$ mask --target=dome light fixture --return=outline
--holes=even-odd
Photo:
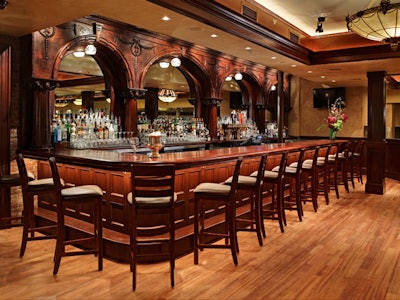
[[[181,60],[177,57],[175,57],[171,59],[171,62],[170,62],[173,67],[179,67],[181,64]]]
[[[159,66],[163,69],[165,69],[169,67],[170,63],[167,61],[163,60],[159,62]]]
[[[227,81],[231,81],[232,79],[232,75],[228,75],[225,80]]]
[[[92,44],[90,44],[86,46],[84,51],[86,55],[95,55],[97,51],[96,47]]]
[[[238,81],[243,79],[243,75],[239,72],[237,72],[234,76],[235,80],[239,80]]]
[[[392,50],[397,51],[400,38],[400,24],[399,20],[400,8],[400,3],[391,4],[389,0],[382,0],[379,6],[367,9],[346,17],[347,28],[351,31],[367,39],[389,43]]]
[[[74,51],[73,54],[74,57],[78,57],[78,58],[86,56],[85,55],[85,51]]]
[[[170,103],[176,100],[177,99],[177,95],[176,94],[173,90],[167,89],[161,89],[158,94],[158,98],[163,102],[168,103]]]

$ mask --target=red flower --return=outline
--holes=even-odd
[[[336,122],[336,120],[337,120],[335,116],[328,116],[328,119],[327,120],[329,125],[330,125]]]

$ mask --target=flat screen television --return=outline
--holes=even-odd
[[[322,88],[314,89],[313,92],[313,107],[316,108],[326,108],[330,105],[328,104],[333,104],[338,98],[342,98],[343,101],[345,101],[345,88],[343,87],[337,87],[335,88]]]

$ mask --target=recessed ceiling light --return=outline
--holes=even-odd
[[[337,80],[332,80],[332,83],[335,83],[336,81]]]
[[[323,75],[322,74],[321,79],[324,79],[326,77]]]
[[[290,65],[293,67],[297,67],[297,65],[295,64]]]
[[[211,37],[214,38],[218,37],[218,35],[216,34],[211,34]]]
[[[245,47],[245,50],[249,51],[250,49],[251,51],[251,47],[247,46],[249,47]]]
[[[313,72],[310,70],[306,72],[309,74],[311,74]]]
[[[165,21],[169,21],[171,19],[167,16],[165,16],[161,18],[163,19],[161,20]]]
[[[274,60],[277,58],[274,56],[272,56],[271,59]]]

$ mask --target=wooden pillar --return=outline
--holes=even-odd
[[[124,114],[122,117],[123,131],[133,132],[135,137],[137,134],[137,118],[138,120],[137,111],[137,104],[136,100],[145,98],[146,93],[147,89],[127,88],[128,89],[117,90],[118,96],[122,98],[124,103]]]
[[[94,99],[95,91],[81,91],[82,103],[82,108],[87,110],[88,111],[94,108]]]
[[[32,127],[27,129],[31,130],[31,141],[30,145],[33,150],[43,150],[51,148],[50,131],[50,112],[49,105],[50,92],[56,88],[57,84],[53,81],[46,80],[42,79],[34,79],[32,86],[33,92],[33,101],[32,105],[33,109],[31,113],[32,115]]]
[[[216,139],[217,137],[217,107],[222,103],[220,102],[224,99],[210,98],[206,98],[201,102],[205,105],[206,111],[201,113],[204,119],[205,124],[209,130],[211,139]]]
[[[9,118],[11,93],[11,47],[5,47],[5,49],[0,49],[0,121],[0,142],[2,146],[0,149],[0,166],[2,174],[10,174],[10,122]],[[10,189],[0,189],[0,217],[11,217]]]
[[[368,134],[366,143],[367,153],[367,180],[365,188],[365,193],[383,194],[385,190],[385,116],[386,94],[386,85],[385,80],[386,72],[382,71],[377,72],[367,72],[368,82]]]
[[[145,101],[145,112],[147,117],[150,121],[151,122],[158,117],[158,93],[159,89],[157,88],[148,88],[148,91],[146,92]]]
[[[282,71],[278,71],[277,75],[278,79],[278,84],[277,91],[278,89],[277,108],[277,114],[278,134],[278,143],[282,143],[283,141],[283,136],[284,116],[284,109],[285,105],[284,100],[284,94],[283,77],[283,73]]]
[[[255,105],[254,108],[255,115],[254,118],[258,129],[260,133],[261,134],[265,133],[265,111],[267,108],[267,106],[265,105]]]

